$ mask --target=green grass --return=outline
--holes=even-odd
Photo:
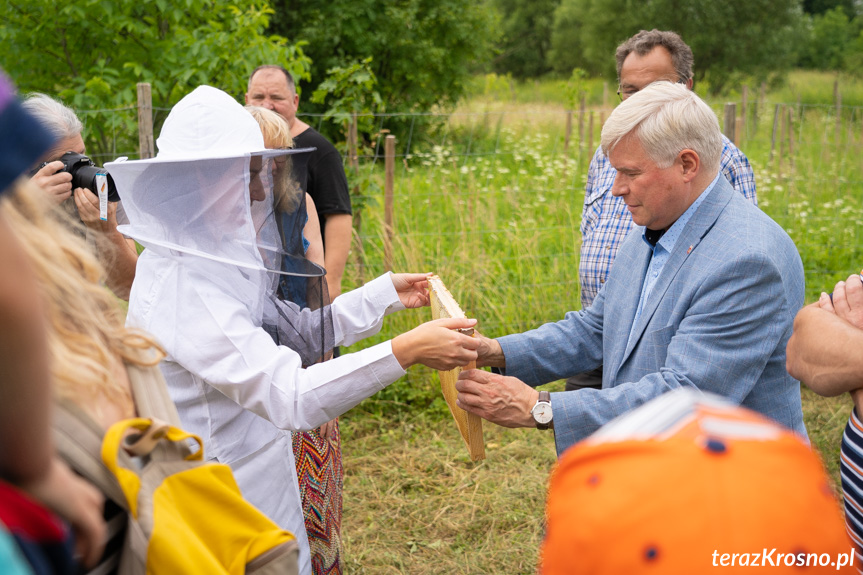
[[[345,476],[343,535],[346,573],[532,573],[542,533],[542,520],[547,474],[556,459],[552,435],[528,430],[512,430],[486,424],[485,436],[488,460],[471,464],[462,440],[451,421],[423,414],[377,417],[367,413],[344,427],[350,431],[343,436]]]
[[[481,331],[492,336],[529,329],[579,307],[578,266],[580,216],[587,165],[599,138],[602,95],[602,82],[588,82],[595,131],[588,135],[589,118],[584,118],[582,139],[576,113],[569,144],[565,149],[566,113],[561,82],[510,84],[506,79],[480,79],[471,100],[463,104],[444,126],[425,141],[400,142],[395,177],[394,271],[435,271],[441,275],[469,315],[479,318]],[[555,460],[552,436],[533,430],[507,430],[486,423],[487,460],[472,465],[440,398],[436,376],[425,368],[412,368],[408,376],[343,416],[346,479],[343,533],[348,573],[533,573],[542,532],[542,509],[548,473]],[[740,146],[754,164],[761,208],[783,226],[798,246],[806,270],[807,302],[863,266],[863,113],[852,107],[843,108],[837,135],[832,99],[834,75],[800,71],[791,75],[788,86],[770,92],[756,116],[751,105]],[[803,388],[803,410],[812,443],[821,453],[827,469],[838,486],[838,444],[851,406],[848,397],[821,398]],[[362,212],[365,280],[383,272],[383,199],[378,194]],[[367,343],[385,340],[430,318],[426,309],[389,317],[382,333]],[[793,154],[773,131],[775,103],[792,104]],[[863,85],[842,79],[843,103],[850,106],[863,102]],[[361,165],[362,173],[383,188],[382,160]],[[360,283],[356,248],[348,265],[346,288]],[[736,94],[710,101],[717,110]]]

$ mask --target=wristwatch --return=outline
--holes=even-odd
[[[538,400],[531,410],[530,412],[534,419],[537,429],[546,430],[553,426],[553,421],[552,406],[550,400],[550,393],[547,391],[540,391]]]

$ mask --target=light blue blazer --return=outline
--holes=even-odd
[[[632,337],[628,342],[651,252],[642,237],[643,227],[636,227],[624,240],[609,275],[592,306],[583,311],[566,313],[565,319],[522,334],[499,338],[506,360],[506,373],[534,387],[604,365],[602,389],[588,389],[551,394],[557,454],[616,417],[671,389],[688,386],[715,393],[776,420],[805,437],[799,384],[785,369],[786,348],[795,315],[804,303],[804,275],[801,259],[792,241],[781,227],[736,192],[724,177],[720,177],[682,232],[643,309]]]

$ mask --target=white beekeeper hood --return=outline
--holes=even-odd
[[[225,92],[203,85],[182,99],[171,111],[158,138],[158,155],[152,159],[106,163],[117,184],[130,224],[117,229],[142,244],[157,257],[173,260],[196,273],[182,275],[182,281],[206,282],[246,305],[252,320],[266,330],[278,345],[286,345],[299,353],[307,365],[323,358],[333,344],[333,329],[324,269],[305,259],[301,233],[306,220],[305,195],[297,183],[313,148],[297,150],[265,150],[261,129],[253,116]],[[196,293],[177,284],[177,293]],[[224,329],[230,331],[230,317],[226,317]]]
[[[112,162],[105,165],[117,183],[130,224],[117,230],[159,253],[179,252],[249,268],[302,276],[320,276],[326,272],[286,246],[288,238],[280,237],[281,216],[302,204],[301,191],[290,170],[305,169],[306,156],[312,149],[290,150],[266,150],[259,125],[246,110],[225,92],[209,86],[200,86],[180,101],[171,111],[157,140],[158,154],[154,159]],[[285,258],[296,258],[286,264]]]

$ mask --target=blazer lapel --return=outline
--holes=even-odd
[[[628,341],[622,360],[621,365],[627,360],[643,334],[669,287],[687,259],[696,249],[701,240],[712,227],[735,191],[723,176],[722,176],[691,218],[676,242],[671,254],[645,303],[632,336]],[[636,298],[636,308],[639,303]],[[640,297],[640,290],[636,297]]]
[[[643,228],[637,226],[629,235],[637,236],[631,249],[621,248],[613,265],[627,271],[622,276],[630,281],[612,293],[608,293],[605,304],[606,313],[603,327],[605,347],[603,375],[603,381],[609,375],[608,381],[615,381],[617,371],[622,363],[619,358],[623,355],[635,316],[651,256],[651,249],[642,239]]]

